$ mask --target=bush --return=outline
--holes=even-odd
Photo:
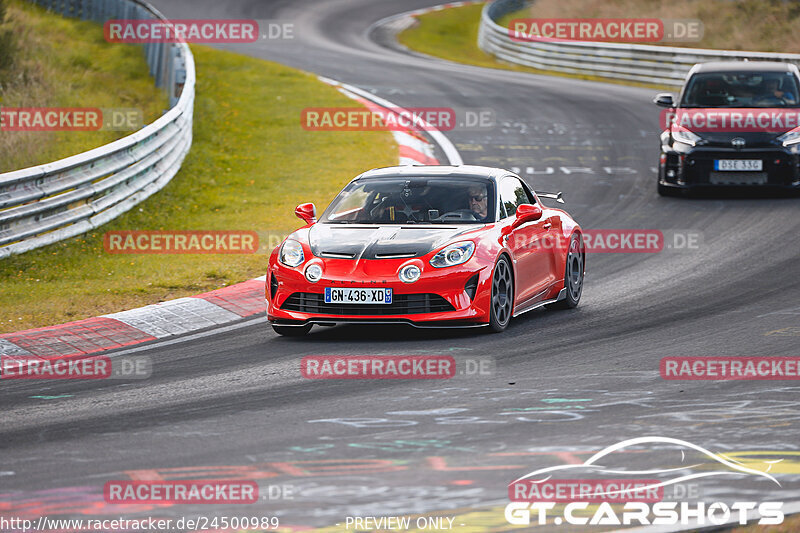
[[[6,19],[6,0],[0,0],[0,82],[3,78],[3,73],[9,69],[13,62],[15,44],[12,31],[8,26]]]

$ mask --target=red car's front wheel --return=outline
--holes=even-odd
[[[491,299],[490,316],[490,320],[489,325],[494,332],[501,332],[505,330],[509,322],[513,312],[514,290],[513,275],[510,264],[506,256],[501,256],[497,262],[493,273]]]

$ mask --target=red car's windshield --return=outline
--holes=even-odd
[[[399,178],[369,178],[356,181],[350,184],[339,194],[321,217],[320,222],[327,223],[400,224],[424,223],[429,224],[450,224],[483,223],[495,220],[495,196],[494,185],[491,180],[476,178],[447,178],[403,177]]]

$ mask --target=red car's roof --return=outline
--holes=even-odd
[[[397,177],[409,176],[420,177],[480,177],[490,179],[497,178],[504,175],[514,174],[511,172],[503,169],[490,167],[470,165],[447,166],[445,165],[404,165],[402,166],[385,167],[370,170],[358,176],[358,178]]]

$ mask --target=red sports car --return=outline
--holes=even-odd
[[[536,194],[516,175],[503,169],[474,166],[404,166],[370,170],[351,181],[337,196],[318,221],[314,204],[300,204],[294,213],[308,223],[290,235],[270,255],[266,286],[267,316],[276,332],[283,335],[304,335],[314,326],[347,323],[404,323],[419,327],[461,327],[488,326],[495,332],[504,331],[512,317],[541,306],[569,308],[579,305],[585,272],[585,251],[580,226],[564,211],[543,206]],[[561,195],[546,194],[559,200]]]

